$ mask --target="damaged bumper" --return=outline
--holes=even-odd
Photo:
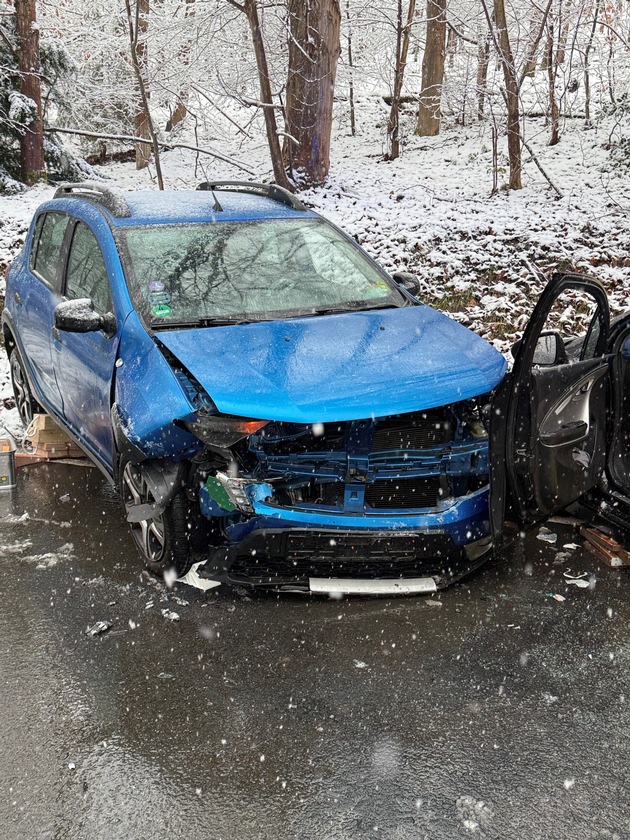
[[[255,514],[248,520],[226,528],[228,543],[210,551],[209,561],[199,573],[212,580],[283,590],[349,593],[363,591],[378,594],[394,594],[398,592],[429,592],[444,587],[479,565],[490,548],[489,525],[487,518],[487,487],[459,500],[441,512],[400,516],[311,513],[300,510],[279,509],[263,501],[253,501]]]

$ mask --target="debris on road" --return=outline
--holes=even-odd
[[[162,615],[166,620],[173,621],[180,621],[180,617],[178,613],[167,608],[161,610]]]
[[[562,575],[568,585],[574,585],[579,588],[591,588],[591,581],[588,577],[588,573],[584,572],[577,575],[567,571]]]
[[[112,626],[112,623],[107,621],[98,621],[93,625],[87,628],[86,635],[90,637],[94,637],[99,636],[109,631]]]
[[[563,602],[567,600],[565,597],[559,594],[557,594],[549,593],[549,597],[559,602]]]
[[[175,580],[201,590],[204,591],[220,586],[220,582],[207,579],[201,578],[198,572],[199,567],[203,566],[208,561],[202,560],[191,567],[187,574]]]
[[[537,535],[538,539],[546,542],[551,544],[556,543],[557,539],[557,534],[552,532],[546,527],[541,527]]]

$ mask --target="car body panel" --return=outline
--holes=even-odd
[[[607,436],[610,384],[610,367],[607,352],[610,319],[606,292],[598,281],[581,275],[558,274],[548,283],[535,308],[517,350],[513,371],[500,385],[494,399],[491,427],[490,514],[492,532],[497,539],[502,537],[506,512],[522,526],[562,510],[596,485],[605,467],[608,441]],[[588,294],[598,307],[591,323],[597,323],[598,338],[591,358],[544,366],[534,364],[535,349],[549,313],[559,296],[567,290]],[[588,346],[588,333],[583,345]]]
[[[307,423],[350,420],[411,412],[456,402],[493,390],[503,376],[507,366],[504,358],[489,344],[447,316],[425,305],[228,326],[162,331],[155,334],[158,341],[174,354],[200,383],[222,413],[288,422]]]
[[[39,214],[33,218],[25,246],[11,266],[12,283],[5,304],[6,308],[5,312],[14,332],[19,336],[18,347],[33,387],[37,393],[46,395],[47,403],[57,410],[61,411],[61,398],[54,373],[50,339],[52,327],[54,305],[61,300],[59,294],[47,283],[34,274],[30,268],[32,236]]]
[[[182,453],[199,447],[198,441],[188,432],[174,424],[172,420],[191,421],[195,418],[194,407],[164,356],[144,328],[134,311],[122,325],[117,365],[115,371],[115,391],[114,400],[125,437],[147,458],[158,458],[176,455],[182,457]]]

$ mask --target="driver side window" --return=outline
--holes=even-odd
[[[94,235],[84,223],[79,222],[74,230],[67,268],[65,296],[69,299],[88,298],[92,300],[94,309],[102,315],[112,310],[112,302],[110,288],[104,259],[99,245]]]
[[[597,357],[603,353],[600,342],[602,319],[602,313],[597,301],[587,290],[568,289],[559,294],[548,314],[537,344],[534,362],[544,366],[558,364],[572,363]]]

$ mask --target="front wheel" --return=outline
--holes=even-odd
[[[35,414],[44,412],[42,408],[33,396],[31,390],[24,368],[22,360],[16,347],[14,347],[10,355],[10,373],[12,385],[16,405],[21,421],[26,429],[32,421]]]
[[[191,539],[193,517],[190,503],[182,490],[174,497],[163,512],[141,521],[129,523],[132,536],[147,568],[155,574],[162,576],[166,573],[174,572],[177,578],[186,574],[193,562]],[[120,472],[120,491],[127,511],[138,505],[153,505],[155,500],[139,465],[126,462]]]

